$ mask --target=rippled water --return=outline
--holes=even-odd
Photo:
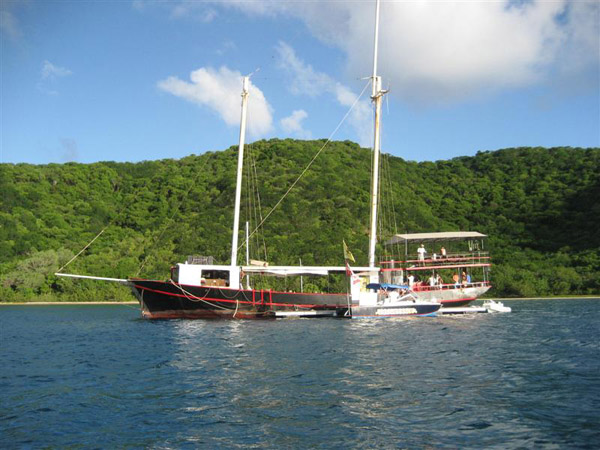
[[[600,300],[512,301],[513,314],[365,321],[318,319],[260,321],[148,321],[139,319],[139,312],[126,306],[7,306],[0,308],[0,448],[76,447],[119,448],[232,448],[236,447],[303,448],[447,447],[452,448],[598,448],[600,444]]]

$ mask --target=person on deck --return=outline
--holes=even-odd
[[[452,278],[454,282],[455,286],[459,286],[460,285],[459,281],[459,277],[458,273],[454,273],[453,277]]]
[[[408,277],[408,283],[409,287],[413,288],[412,287],[414,283],[414,277],[411,273]]]
[[[437,275],[436,281],[437,287],[441,289],[443,284],[443,280],[439,273]]]
[[[425,258],[425,254],[427,253],[426,249],[425,249],[423,244],[421,244],[417,251],[418,255],[418,260],[422,262],[423,262]]]
[[[443,258],[444,260],[447,256],[445,247],[442,246],[440,250],[442,260]]]
[[[436,285],[437,281],[437,279],[433,273],[429,278],[428,280],[429,284],[430,287],[434,287]]]

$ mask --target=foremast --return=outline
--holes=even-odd
[[[376,7],[374,47],[372,86],[372,94],[371,98],[374,104],[374,139],[373,150],[372,173],[371,202],[371,216],[370,231],[369,254],[369,268],[375,268],[375,254],[377,239],[378,195],[379,197],[379,167],[380,145],[380,127],[381,105],[383,96],[387,91],[381,90],[381,77],[377,76],[378,44],[380,2],[377,0]]]
[[[239,276],[237,276],[238,264],[237,265],[238,249],[239,222],[240,212],[242,179],[244,150],[247,112],[247,104],[249,93],[249,77],[243,77],[242,101],[241,110],[240,131],[238,151],[238,158],[236,188],[234,214],[234,220],[232,236],[231,261],[230,287],[235,288],[239,288]]]

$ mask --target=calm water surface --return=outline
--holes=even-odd
[[[485,448],[600,448],[600,300],[590,300],[512,301],[513,313],[398,320],[355,321],[336,319],[306,319],[267,321],[141,321],[138,310],[127,306],[7,306],[0,308],[0,448],[254,448]]]

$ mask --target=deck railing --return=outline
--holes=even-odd
[[[425,291],[433,291],[446,290],[460,288],[486,287],[491,285],[489,281],[479,281],[481,282],[463,283],[457,283],[445,284],[431,286],[428,284],[419,283],[415,283],[411,288],[414,292]]]
[[[442,268],[448,268],[468,266],[478,266],[491,264],[491,258],[488,252],[474,252],[470,253],[457,253],[449,254],[444,257],[437,255],[435,258],[431,257],[423,259],[391,260],[380,262],[381,267],[385,270],[397,268],[400,269],[406,269],[419,267],[436,266]]]

